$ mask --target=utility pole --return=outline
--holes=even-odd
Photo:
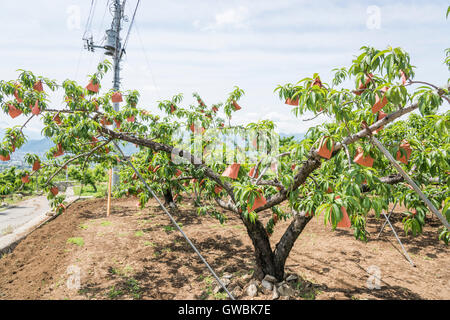
[[[120,35],[122,28],[122,20],[128,20],[124,15],[124,9],[126,0],[113,0],[113,4],[110,8],[113,18],[110,29],[106,30],[106,40],[104,46],[99,46],[94,44],[92,34],[90,38],[82,38],[86,41],[85,48],[93,53],[95,48],[100,48],[105,50],[105,55],[112,56],[113,58],[114,77],[113,82],[113,91],[120,91],[120,65],[122,54],[122,45]],[[118,184],[119,178],[116,170],[113,169],[112,185],[114,186]],[[114,110],[119,112],[119,103],[113,103]]]
[[[121,45],[120,33],[121,29],[121,21],[123,17],[124,8],[126,0],[123,1],[123,6],[121,5],[120,0],[115,0],[114,7],[114,18],[112,24],[112,28],[115,32],[115,41],[114,70],[114,74],[113,87],[114,91],[120,91],[120,63],[122,54]],[[119,183],[119,177],[115,168],[113,168],[112,173],[112,185],[115,186]],[[114,103],[113,105],[115,112],[119,111],[119,103]]]

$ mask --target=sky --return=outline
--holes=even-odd
[[[306,114],[300,118],[295,117],[290,106],[284,104],[273,91],[278,84],[294,83],[317,72],[324,82],[331,82],[333,68],[348,66],[364,44],[384,49],[388,46],[401,47],[410,53],[412,64],[416,66],[416,79],[444,86],[450,75],[444,63],[445,49],[449,46],[450,22],[445,16],[449,1],[346,1],[242,0],[238,1],[186,0],[157,1],[141,0],[128,42],[127,52],[122,64],[121,90],[137,89],[141,94],[140,106],[158,115],[157,101],[169,99],[177,93],[184,93],[184,106],[195,102],[192,92],[198,92],[207,105],[225,100],[236,85],[245,90],[245,96],[240,100],[241,110],[234,114],[231,124],[243,124],[269,118],[274,122],[279,132],[290,134],[303,133],[310,127],[329,120],[324,116],[305,122],[312,114]],[[0,74],[2,80],[17,79],[17,69],[25,69],[61,82],[68,78],[86,85],[98,62],[106,58],[101,49],[93,53],[83,49],[83,34],[92,35],[95,43],[100,44],[112,20],[107,0],[94,0],[92,23],[86,28],[92,0],[17,0],[1,2],[0,15],[2,23],[0,49]],[[29,123],[25,132],[32,139],[39,139],[42,127],[37,119]],[[23,115],[13,121],[8,115],[0,113],[0,130],[25,121]],[[127,0],[126,13],[129,18],[121,35],[125,38],[137,0]],[[62,107],[62,93],[52,96],[52,107]],[[112,87],[112,73],[102,82],[105,88]]]

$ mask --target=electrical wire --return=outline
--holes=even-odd
[[[132,19],[130,23],[130,25],[128,29],[127,35],[124,42],[123,48],[121,52],[121,56],[120,56],[121,58],[124,52],[125,52],[128,41],[133,24],[135,20],[136,13],[140,3],[140,0],[138,0],[133,14]]]
[[[149,60],[146,49],[145,48],[139,31],[137,19],[135,22],[135,27],[136,33],[138,37],[140,43],[141,49],[144,55],[145,60],[151,76],[152,78],[153,84],[158,93],[160,92],[160,89],[156,82],[154,75],[153,70],[149,61]]]
[[[104,11],[99,27],[97,38],[99,39],[101,36],[103,28],[105,17],[109,6],[110,0],[107,0]],[[90,55],[89,63],[88,64],[88,68],[87,72],[90,72],[91,69],[94,56],[95,55]],[[104,41],[104,38],[103,37],[100,43],[101,45]],[[102,60],[102,58],[100,58],[99,61],[100,63]]]
[[[93,19],[95,15],[97,4],[98,2],[95,0],[94,1],[94,6],[92,12],[91,18],[89,23],[88,30],[91,30],[92,29],[92,25]]]
[[[106,4],[105,8],[101,21],[99,29],[97,38],[100,38],[101,34],[103,31],[104,20],[106,15],[107,9],[108,9],[110,0],[108,0]]]
[[[91,3],[88,16],[83,34],[82,39],[83,40],[88,40],[88,32],[92,37],[92,25],[93,17],[95,13],[97,2],[96,0],[91,0]],[[78,56],[76,70],[74,80],[75,78],[75,81],[78,76],[80,65],[83,48],[84,47],[80,47],[80,51]]]
[[[85,40],[89,38],[86,35],[87,33],[91,31],[92,23],[95,10],[97,4],[96,0],[91,0],[91,3],[87,21],[86,22],[85,28],[82,39]]]

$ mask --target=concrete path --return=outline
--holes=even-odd
[[[0,212],[0,252],[5,248],[22,237],[29,230],[49,218],[49,216],[45,214],[51,210],[49,202],[45,196],[40,196],[23,201]],[[66,191],[66,202],[70,203],[80,197],[75,195],[72,187],[68,187]]]

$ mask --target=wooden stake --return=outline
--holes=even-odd
[[[107,204],[107,216],[108,218],[110,214],[111,200],[111,195],[112,177],[112,169],[109,169],[109,173],[108,171],[109,176],[108,187]]]

